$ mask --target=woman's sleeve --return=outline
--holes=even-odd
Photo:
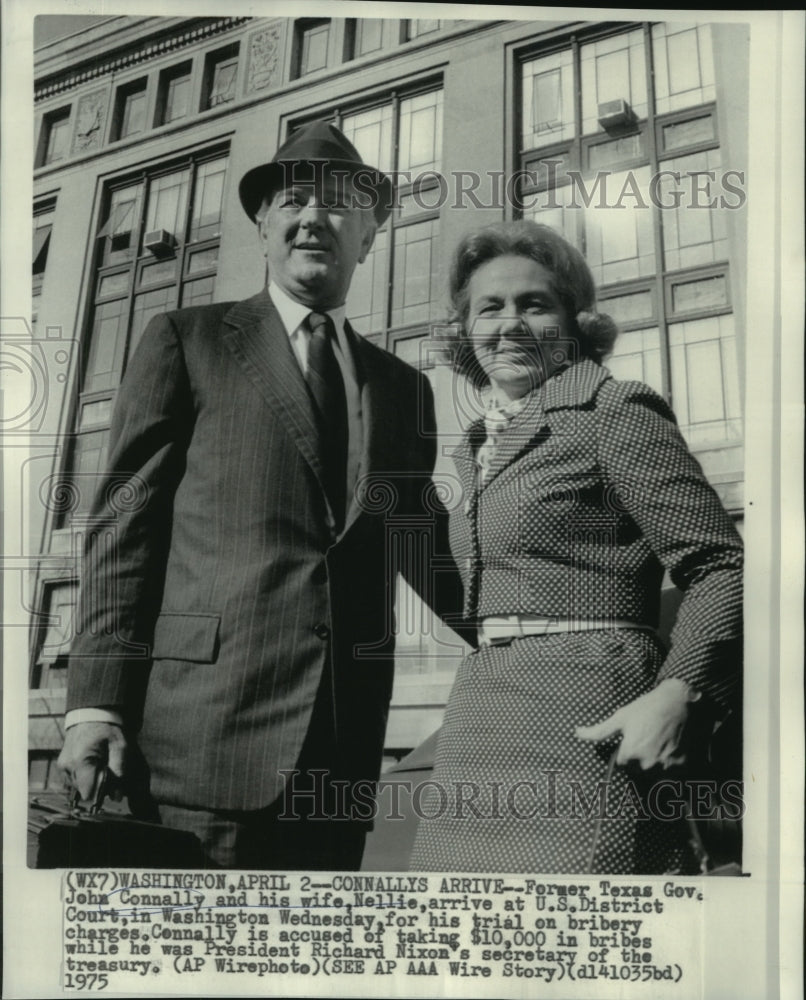
[[[642,383],[606,381],[597,400],[597,448],[603,473],[618,502],[626,509],[684,597],[672,632],[670,651],[658,675],[658,681],[675,676],[725,709],[733,703],[740,686],[742,659],[742,543],[739,534],[682,437],[672,412],[662,398]]]

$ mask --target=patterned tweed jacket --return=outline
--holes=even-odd
[[[491,615],[518,614],[552,615],[565,619],[624,619],[656,627],[664,568],[684,595],[660,678],[676,676],[719,703],[731,703],[741,671],[742,542],[734,526],[685,443],[667,404],[644,383],[618,381],[593,361],[583,360],[549,379],[513,420],[500,442],[483,488],[477,482],[475,454],[485,435],[481,420],[471,426],[453,455],[466,498],[451,516],[451,545],[465,583],[465,617],[477,621]]]

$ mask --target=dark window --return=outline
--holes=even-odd
[[[235,101],[238,69],[239,45],[235,44],[208,54],[205,61],[203,108],[212,108]]]
[[[330,20],[313,20],[305,19],[297,21],[295,45],[296,49],[296,76],[301,77],[326,67],[328,63],[328,50],[330,35]]]
[[[160,75],[160,81],[157,118],[157,124],[165,124],[185,118],[190,113],[191,64],[189,62],[165,71]]]
[[[43,126],[43,147],[40,159],[42,165],[50,164],[65,158],[69,151],[71,116],[70,108],[66,108],[45,116]]]
[[[143,79],[119,88],[116,99],[115,120],[113,127],[113,138],[122,139],[144,132],[146,128],[147,90],[147,80]]]

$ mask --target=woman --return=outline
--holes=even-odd
[[[682,810],[666,769],[680,761],[681,732],[692,713],[716,719],[736,694],[741,652],[741,544],[739,536],[681,437],[670,409],[656,393],[639,382],[617,382],[601,364],[617,333],[611,318],[596,312],[593,277],[580,253],[546,226],[519,221],[467,236],[455,254],[451,276],[451,297],[462,332],[453,359],[458,371],[492,391],[486,418],[471,425],[454,455],[466,500],[452,513],[451,544],[465,582],[465,615],[478,624],[479,648],[460,665],[441,730],[430,798],[424,800],[412,861],[415,870],[655,873],[691,870],[685,823],[668,821]],[[655,634],[664,568],[684,595],[667,656]]]

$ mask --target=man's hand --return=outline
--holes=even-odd
[[[623,766],[634,760],[645,770],[659,764],[665,768],[682,763],[685,758],[681,755],[675,756],[688,713],[689,692],[686,684],[675,678],[667,678],[652,690],[619,709],[608,718],[595,725],[576,728],[576,736],[581,739],[599,741],[621,732],[622,738],[616,757],[616,763]]]
[[[94,801],[104,772],[108,768],[120,784],[125,774],[128,745],[121,727],[112,723],[92,721],[78,723],[67,730],[65,742],[57,762],[78,792],[83,801]]]

